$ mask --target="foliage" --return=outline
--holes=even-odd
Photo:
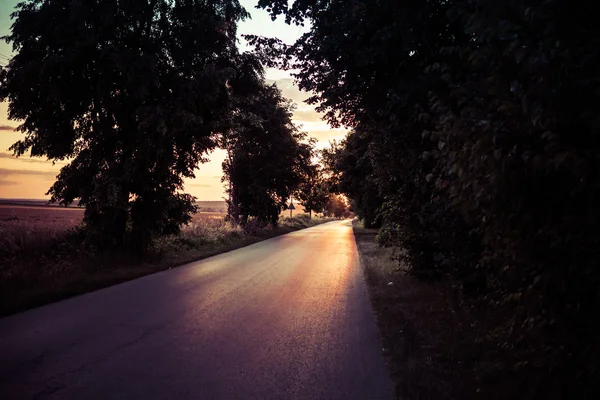
[[[225,134],[223,139],[228,155],[223,163],[224,179],[229,183],[228,194],[229,215],[235,223],[239,222],[245,226],[250,217],[255,217],[259,224],[276,223],[287,199],[295,192],[310,168],[310,161],[312,154],[312,142],[302,143],[305,136],[292,122],[293,105],[282,97],[281,93],[275,85],[262,85],[254,93],[249,92],[239,104],[233,119],[233,128]]]
[[[194,1],[146,0],[73,2],[69,0],[31,0],[18,4],[11,33],[3,39],[13,45],[16,55],[0,74],[0,101],[9,100],[9,118],[22,121],[18,129],[26,136],[13,145],[12,150],[19,156],[31,151],[31,156],[45,156],[52,160],[72,160],[61,171],[56,182],[49,191],[53,201],[68,205],[79,197],[81,205],[86,207],[85,222],[107,244],[122,244],[129,224],[137,247],[144,248],[152,235],[174,232],[194,213],[193,197],[180,193],[183,177],[193,177],[193,170],[216,145],[214,134],[227,128],[229,101],[228,80],[234,81],[238,55],[235,44],[236,22],[248,15],[236,0]]]
[[[352,134],[324,157],[333,167],[338,188],[352,198],[360,216],[371,221],[372,206],[382,225],[378,238],[382,244],[407,248],[414,274],[428,279],[444,277],[461,284],[462,293],[483,306],[512,309],[515,315],[498,326],[491,336],[515,360],[506,368],[516,371],[521,380],[506,388],[521,398],[595,398],[598,394],[599,331],[590,324],[599,308],[600,216],[597,205],[600,197],[598,119],[595,115],[600,102],[598,37],[600,28],[589,11],[590,1],[540,0],[425,2],[382,0],[321,1],[297,0],[290,7],[285,0],[262,0],[258,3],[274,15],[285,14],[289,23],[310,20],[311,28],[296,44],[287,47],[279,40],[251,37],[264,59],[293,70],[301,88],[315,93],[308,101],[318,106],[332,125],[342,124],[353,128]],[[365,193],[377,201],[363,201]]]
[[[359,130],[355,130],[349,133],[347,137],[340,143],[334,141],[329,148],[324,149],[321,153],[322,159],[329,176],[330,190],[336,193],[345,193],[353,202],[353,207],[359,218],[363,221],[366,228],[375,228],[380,226],[380,219],[378,213],[383,203],[378,193],[377,182],[368,153],[369,144],[371,139],[366,133]]]
[[[323,212],[326,217],[346,218],[350,215],[349,206],[343,196],[338,194],[330,194],[327,202],[324,208]]]
[[[313,211],[318,213],[323,211],[329,199],[329,186],[322,169],[317,165],[312,165],[305,174],[295,194],[295,196],[301,203],[305,210],[309,212],[309,218],[312,217],[312,213]]]

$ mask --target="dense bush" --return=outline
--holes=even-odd
[[[509,355],[507,368],[522,380],[505,389],[522,398],[594,398],[598,393],[599,333],[592,325],[598,310],[600,201],[598,119],[600,67],[600,28],[589,9],[590,1],[538,0],[422,2],[386,0],[320,1],[296,1],[289,9],[278,0],[260,2],[276,13],[285,12],[291,22],[311,18],[311,31],[288,49],[275,41],[255,38],[255,43],[268,47],[265,57],[280,52],[283,66],[296,68],[300,87],[317,93],[308,101],[317,104],[333,125],[344,124],[354,129],[347,139],[324,154],[338,189],[352,198],[359,216],[371,224],[381,224],[379,239],[383,245],[406,247],[414,274],[430,279],[443,277],[459,283],[463,294],[483,307],[508,310],[490,337]]]
[[[440,171],[435,178],[438,184],[444,186],[454,208],[459,210],[483,244],[483,253],[466,275],[483,274],[486,278],[485,294],[489,301],[514,308],[516,312],[513,321],[507,321],[506,345],[518,347],[524,345],[533,347],[543,357],[535,360],[542,368],[523,360],[522,367],[546,373],[539,383],[550,393],[591,396],[598,372],[595,361],[599,355],[598,331],[589,324],[598,311],[599,255],[599,163],[598,120],[594,114],[599,105],[598,85],[600,60],[597,25],[590,17],[584,2],[574,5],[564,1],[537,2],[528,0],[501,7],[486,1],[481,7],[458,9],[455,18],[470,31],[477,32],[479,39],[466,45],[446,49],[460,60],[462,66],[439,65],[447,83],[447,95],[430,95],[430,111],[436,122],[436,138],[440,150]],[[530,339],[541,333],[546,340],[536,343]],[[514,326],[521,329],[518,336],[509,335]]]

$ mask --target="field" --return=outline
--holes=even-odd
[[[65,236],[68,231],[81,223],[83,216],[83,210],[78,208],[67,208],[11,205],[0,204],[0,263],[4,258],[18,254],[35,248],[46,247],[55,241]]]
[[[16,228],[25,225],[35,228],[46,229],[67,229],[75,227],[80,224],[83,218],[84,209],[76,207],[34,206],[20,205],[0,204],[0,229],[7,228]],[[197,221],[209,218],[217,218],[221,219],[225,216],[223,212],[206,211],[200,211],[194,215],[193,220]]]
[[[76,227],[82,222],[84,209],[76,207],[63,207],[36,205],[20,205],[0,204],[0,258],[4,255],[15,255],[21,252],[34,248],[46,247],[66,235],[69,230]],[[216,219],[220,220],[224,219],[224,214],[219,212],[199,212],[194,215],[192,224],[197,224],[208,219]],[[216,205],[211,204],[211,209],[218,209]]]
[[[22,223],[56,225],[54,224],[63,225],[68,228],[76,226],[81,222],[83,215],[83,209],[74,207],[67,208],[63,207],[29,206],[0,204],[0,224]]]
[[[0,316],[107,286],[231,250],[275,236],[331,220],[318,218],[309,219],[294,212],[294,218],[281,218],[278,228],[268,227],[244,231],[239,227],[234,227],[224,219],[225,214],[219,211],[224,210],[224,202],[204,202],[200,207],[211,212],[197,212],[189,224],[184,226],[180,234],[162,237],[153,241],[148,257],[140,258],[125,251],[104,251],[85,243],[84,238],[77,229],[83,218],[83,209],[75,207],[67,208],[41,205],[0,204]]]

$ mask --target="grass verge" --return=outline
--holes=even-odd
[[[354,224],[354,232],[372,303],[381,335],[386,359],[395,388],[397,398],[403,400],[504,398],[507,391],[505,386],[510,380],[510,372],[502,371],[502,363],[492,343],[485,338],[490,336],[488,318],[458,299],[449,283],[425,283],[407,274],[407,268],[398,261],[397,250],[379,247],[375,240],[377,230],[364,228],[359,224]]]
[[[52,236],[42,230],[19,232],[13,228],[13,237],[0,243],[0,317],[95,290],[233,250],[277,236],[334,220],[329,218],[312,218],[302,215],[292,218],[283,218],[277,228],[269,227],[246,232],[220,219],[208,219],[195,222],[185,227],[180,234],[160,238],[153,243],[151,254],[142,261],[127,253],[112,252],[96,252],[79,244],[76,231],[52,232]]]

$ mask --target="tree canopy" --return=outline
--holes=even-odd
[[[317,164],[309,166],[304,174],[296,192],[295,196],[301,203],[305,210],[309,212],[309,217],[312,217],[312,212],[322,212],[327,204],[330,194],[330,186],[322,168]]]
[[[350,214],[349,206],[346,200],[342,195],[336,194],[330,194],[327,199],[327,201],[323,209],[326,216],[338,218],[347,218]]]
[[[514,382],[514,397],[541,398],[571,397],[594,398],[598,393],[599,331],[585,322],[593,319],[600,302],[597,289],[600,240],[598,202],[600,196],[598,122],[595,116],[598,103],[599,27],[590,11],[591,1],[543,0],[465,0],[446,2],[381,0],[369,1],[260,0],[259,4],[274,16],[283,15],[289,23],[310,22],[310,30],[291,47],[274,38],[249,37],[267,61],[292,70],[301,88],[314,93],[309,99],[333,126],[344,125],[354,129],[347,139],[327,153],[339,189],[353,199],[358,214],[371,224],[382,224],[378,237],[382,244],[406,248],[413,274],[426,279],[448,279],[459,282],[464,296],[483,306],[512,308],[514,316],[499,323],[491,337],[518,360],[505,368],[517,371],[520,378]]]
[[[277,223],[281,210],[285,208],[286,201],[296,190],[311,167],[312,143],[304,140],[307,136],[292,123],[293,104],[283,98],[279,89],[274,85],[262,85],[257,91],[241,98],[233,118],[233,128],[224,135],[225,148],[229,154],[223,164],[224,179],[229,185],[227,192],[229,196],[228,202],[229,214],[234,221],[245,225],[249,217],[254,217],[261,223]]]
[[[91,0],[83,3],[66,0],[30,0],[19,4],[13,15],[14,23],[11,34],[3,38],[12,44],[16,54],[5,69],[0,72],[0,100],[9,100],[9,117],[22,122],[18,129],[26,136],[11,147],[16,155],[44,156],[52,160],[69,160],[49,192],[53,200],[67,205],[78,198],[85,208],[85,220],[88,226],[110,241],[121,242],[130,223],[136,239],[142,246],[153,233],[175,232],[194,209],[192,196],[181,193],[183,177],[193,177],[195,168],[217,144],[215,135],[228,129],[231,92],[237,89],[228,82],[235,82],[240,57],[236,47],[236,23],[248,15],[237,0],[196,1],[144,0]]]

